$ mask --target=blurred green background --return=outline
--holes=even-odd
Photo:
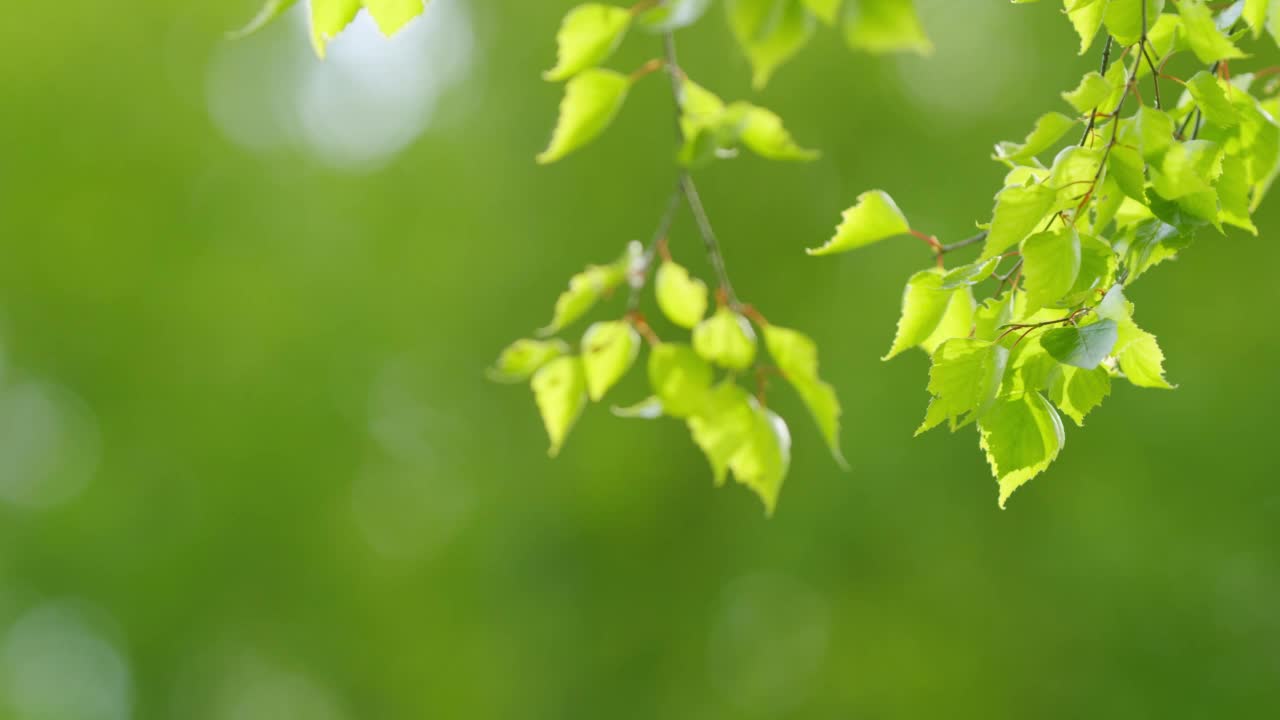
[[[839,472],[793,394],[779,386],[773,405],[791,419],[795,461],[772,521],[743,487],[719,490],[681,425],[620,420],[593,406],[554,462],[527,389],[489,384],[482,373],[505,343],[544,324],[568,275],[651,233],[672,181],[670,97],[659,75],[640,84],[609,135],[557,166],[535,167],[558,105],[558,88],[540,81],[566,1],[435,0],[426,16],[388,44],[363,19],[316,62],[298,14],[239,44],[222,37],[256,11],[255,0],[220,3],[9,3],[0,36],[0,717],[24,720],[526,718],[1264,717],[1280,713],[1280,511],[1275,436],[1280,286],[1265,273],[1279,262],[1280,197],[1259,212],[1260,236],[1210,236],[1133,287],[1139,322],[1161,338],[1176,393],[1117,387],[1048,473],[1019,492],[1004,512],[972,431],[911,438],[926,406],[924,355],[883,363],[905,278],[931,258],[910,238],[832,260],[807,257],[860,191],[879,186],[894,195],[917,227],[954,241],[987,217],[1002,171],[987,158],[994,141],[1021,137],[1097,59],[1083,56],[1057,2],[1017,7],[995,0],[920,0],[935,56],[876,58],[849,52],[827,31],[758,94],[718,12],[680,36],[683,66],[705,86],[776,109],[802,143],[825,151],[814,165],[780,165],[743,156],[698,175],[738,292],[774,321],[810,332],[845,406],[844,445],[853,470]],[[671,236],[674,255],[705,274],[699,243],[686,213]],[[610,65],[628,71],[659,52],[657,39],[636,33]],[[610,395],[618,403],[643,396],[638,372]]]

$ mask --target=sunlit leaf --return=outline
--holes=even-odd
[[[1201,62],[1208,63],[1220,60],[1227,60],[1246,57],[1217,26],[1212,10],[1201,0],[1177,0],[1177,10],[1182,18],[1187,41],[1194,53]]]
[[[808,337],[797,331],[769,324],[763,330],[766,348],[781,374],[796,390],[814,418],[833,456],[842,467],[847,467],[840,445],[839,435],[841,408],[834,387],[820,379],[816,344]]]
[[[1063,364],[1087,370],[1091,370],[1099,366],[1106,357],[1110,355],[1117,342],[1117,324],[1112,320],[1104,319],[1090,325],[1078,327],[1063,327],[1047,331],[1040,340],[1041,346],[1053,357]]]
[[[555,457],[561,449],[565,440],[587,403],[586,382],[581,359],[573,356],[561,356],[549,362],[534,374],[531,383],[537,405],[550,440],[549,456]]]
[[[889,351],[881,360],[889,360],[904,351],[919,345],[932,335],[941,322],[956,291],[945,291],[941,289],[942,275],[936,268],[916,273],[909,280],[903,294],[902,309],[894,341]]]
[[[570,352],[569,345],[558,339],[545,341],[528,339],[522,339],[516,341],[503,350],[494,366],[488,372],[488,377],[499,382],[522,382],[530,378],[532,374],[551,361]]]
[[[929,378],[928,389],[932,396],[926,419],[916,434],[922,433],[946,421],[953,431],[962,424],[960,419],[966,415],[978,416],[995,400],[1008,361],[1009,351],[1004,347],[987,340],[955,338],[941,344],[933,354]]]
[[[663,261],[656,274],[655,289],[658,304],[665,316],[673,323],[683,328],[690,329],[697,325],[703,318],[708,306],[708,288],[702,280],[691,277],[684,267],[672,261]]]
[[[714,481],[717,486],[724,484],[731,459],[750,441],[755,420],[756,404],[747,392],[735,383],[727,381],[719,384],[708,393],[704,402],[695,414],[690,415],[687,421],[694,441],[706,456],[712,468]]]
[[[728,465],[736,481],[753,490],[761,499],[769,516],[776,509],[777,498],[789,467],[791,442],[789,431],[785,422],[774,413],[757,405],[753,403],[753,416],[746,443],[734,454]]]
[[[801,0],[724,0],[731,30],[752,66],[753,72],[752,85],[762,89],[777,69],[806,45],[814,29],[814,20]]]
[[[1074,285],[1081,268],[1081,245],[1079,236],[1071,227],[1053,232],[1039,233],[1028,238],[1022,245],[1023,269],[1027,293],[1028,312],[1033,312],[1058,300],[1068,293]]]
[[[631,367],[638,353],[641,342],[640,336],[630,323],[622,321],[597,322],[590,326],[584,335],[581,342],[582,360],[589,397],[594,401],[599,401],[609,389],[619,381]]]
[[[1057,194],[1054,189],[1043,185],[1034,185],[1027,187],[1006,187],[997,196],[991,224],[982,255],[982,260],[995,257],[1021,242],[1044,224],[1046,215],[1053,209]]]
[[[979,420],[980,442],[999,485],[999,505],[1003,508],[1009,497],[1015,490],[1045,470],[1057,457],[1065,443],[1065,435],[1061,419],[1050,403],[1041,394],[1033,392],[1019,397],[996,402]]]
[[[713,377],[713,368],[689,346],[675,343],[661,343],[651,349],[648,365],[648,374],[651,387],[667,414],[674,417],[685,417],[699,411],[706,401]]]
[[[537,163],[545,164],[557,161],[595,139],[608,127],[624,103],[632,82],[628,76],[609,70],[595,68],[581,71],[566,83],[564,96],[560,106],[559,117],[548,148],[537,156]]]
[[[552,81],[564,81],[586,69],[597,66],[611,55],[624,37],[632,19],[632,13],[625,8],[595,3],[587,3],[571,9],[564,18],[557,34],[558,58],[555,66],[543,74],[544,79]]]
[[[862,193],[854,206],[844,211],[841,224],[837,228],[834,237],[821,247],[807,250],[810,255],[824,255],[843,252],[865,246],[884,239],[909,232],[910,228],[907,220],[889,195],[883,191],[875,190]]]
[[[704,320],[694,328],[692,336],[693,347],[702,358],[731,370],[746,370],[753,364],[756,352],[756,338],[749,322],[746,318],[726,307],[721,307],[710,317]]]
[[[876,53],[902,51],[912,51],[925,56],[933,52],[933,46],[925,33],[915,9],[913,0],[857,0],[846,4],[844,24],[846,40],[851,47]]]

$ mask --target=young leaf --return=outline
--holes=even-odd
[[[1147,29],[1153,25],[1163,9],[1166,0],[1107,0],[1103,18],[1103,23],[1121,46],[1136,44],[1143,33],[1143,2],[1146,6]]]
[[[1105,100],[1110,97],[1114,89],[1110,82],[1096,71],[1091,71],[1084,76],[1079,84],[1074,90],[1061,93],[1062,97],[1078,112],[1082,114],[1088,113],[1102,105]]]
[[[1110,355],[1117,342],[1117,325],[1114,320],[1105,319],[1087,326],[1059,328],[1046,332],[1040,341],[1041,345],[1049,355],[1064,364],[1087,370],[1097,368],[1106,357]]]
[[[955,291],[945,291],[940,289],[942,278],[939,270],[931,269],[916,273],[909,280],[904,291],[901,315],[894,340],[890,350],[881,360],[889,360],[904,351],[920,344],[930,337],[941,323]]]
[[[847,251],[868,245],[886,238],[907,233],[910,229],[907,220],[889,195],[883,191],[875,190],[862,193],[854,206],[844,211],[841,224],[837,228],[834,237],[821,247],[807,250],[809,255],[825,255]]]
[[[321,58],[325,57],[327,44],[351,22],[362,7],[366,8],[383,34],[390,38],[412,19],[424,12],[426,0],[309,0],[312,42],[316,53]]]
[[[534,374],[531,383],[537,405],[550,440],[549,456],[554,457],[559,453],[567,436],[587,403],[586,384],[583,366],[579,358],[572,356],[561,356],[549,362]]]
[[[708,291],[704,282],[697,278],[692,278],[683,266],[669,260],[663,262],[656,273],[655,288],[658,305],[666,317],[673,323],[682,328],[692,329],[704,318],[708,304]]]
[[[582,360],[589,397],[594,401],[599,401],[609,389],[619,381],[631,367],[638,353],[641,342],[640,336],[630,323],[621,321],[595,323],[589,327],[582,339]]]
[[[1183,22],[1185,37],[1193,52],[1201,62],[1205,63],[1246,57],[1217,26],[1212,10],[1201,0],[1178,0],[1177,8]]]
[[[814,16],[827,25],[833,25],[836,21],[843,0],[802,0],[803,4]]]
[[[705,404],[713,377],[713,369],[690,346],[673,343],[661,343],[651,349],[648,365],[648,373],[651,387],[666,413],[673,417],[686,417],[699,411]]]
[[[573,8],[567,13],[557,34],[558,58],[555,67],[543,73],[544,79],[551,81],[563,81],[586,69],[597,66],[611,55],[620,43],[630,24],[633,14],[625,8],[593,3],[587,3]]]
[[[753,71],[752,85],[758,89],[763,88],[779,66],[796,54],[808,41],[814,29],[814,20],[800,0],[725,0],[731,30],[752,65]]]
[[[789,466],[791,439],[786,423],[774,413],[755,404],[752,399],[753,416],[746,442],[730,460],[729,465],[736,481],[752,489],[761,499],[768,515],[772,515],[776,506],[777,498]]]
[[[519,339],[503,350],[494,366],[487,373],[490,379],[499,382],[522,382],[530,378],[532,374],[551,361],[570,352],[569,346],[560,339],[545,341],[526,339]]]
[[[796,390],[814,418],[833,456],[841,467],[848,468],[840,447],[839,429],[840,405],[834,388],[819,377],[816,345],[809,337],[797,331],[773,325],[768,325],[763,328],[765,343],[769,353],[782,375]]]
[[[725,481],[730,461],[749,440],[755,420],[756,404],[746,391],[733,382],[724,381],[709,392],[703,405],[695,414],[689,416],[687,422],[693,439],[706,456],[712,468],[714,481],[718,487]]]
[[[1006,141],[997,144],[995,148],[995,159],[1003,160],[1009,163],[1025,163],[1054,145],[1070,130],[1076,125],[1077,121],[1058,112],[1050,112],[1040,117],[1031,132],[1021,144]]]
[[[991,277],[1000,262],[999,258],[992,258],[985,261],[980,261],[954,268],[946,273],[943,277],[940,289],[947,290],[975,285]]]
[[[609,70],[593,68],[581,72],[568,81],[560,108],[559,117],[548,148],[536,157],[538,164],[547,164],[559,160],[593,140],[608,127],[624,103],[632,82],[628,76]]]
[[[1014,398],[998,401],[979,419],[980,442],[999,485],[999,504],[1002,509],[1010,495],[1019,487],[1045,470],[1057,457],[1065,442],[1064,428],[1060,417],[1049,402],[1037,391]]]
[[[627,270],[632,259],[631,250],[620,259],[611,265],[601,266],[590,266],[570,278],[568,289],[558,297],[555,307],[552,322],[547,326],[539,330],[538,334],[545,337],[556,333],[581,317],[592,308],[601,297],[614,289],[625,280]]]
[[[817,151],[806,149],[798,145],[784,127],[781,118],[770,110],[743,103],[743,126],[741,130],[741,142],[755,154],[767,159],[787,161],[809,161],[815,159],[820,155]]]
[[[1023,268],[1027,293],[1027,312],[1031,313],[1060,299],[1072,289],[1081,269],[1081,245],[1079,236],[1073,228],[1066,228],[1061,230],[1033,235],[1023,242],[1022,248]]]
[[[1099,367],[1089,371],[1070,366],[1063,365],[1055,375],[1049,390],[1049,397],[1056,406],[1079,426],[1083,426],[1085,416],[1100,404],[1111,391],[1111,377],[1106,368]]]
[[[997,196],[991,224],[981,258],[983,260],[998,256],[1030,235],[1045,222],[1045,217],[1053,208],[1057,193],[1054,189],[1043,185],[1033,185],[1026,187],[1013,186],[1004,188]]]
[[[1233,127],[1239,123],[1240,116],[1229,99],[1223,85],[1215,76],[1202,71],[1187,81],[1186,86],[1188,91],[1207,122],[1225,128]]]
[[[1266,16],[1270,5],[1273,4],[1270,0],[1244,0],[1242,16],[1251,29],[1252,35],[1255,39],[1258,38],[1265,27]]]
[[[928,390],[932,395],[925,423],[916,431],[918,435],[948,420],[953,431],[959,426],[961,417],[967,414],[980,415],[995,399],[1004,375],[1009,356],[1008,349],[990,341],[965,338],[954,338],[940,345],[933,355],[929,377]]]
[[[1068,17],[1080,38],[1079,54],[1083,55],[1090,47],[1102,24],[1104,11],[1108,0],[1063,0]]]
[[[692,338],[693,346],[699,356],[711,362],[731,370],[747,370],[754,361],[756,350],[756,339],[755,334],[746,318],[726,307],[721,307],[710,317],[704,320],[693,329]]]
[[[929,356],[943,343],[951,338],[968,336],[973,326],[975,306],[975,301],[971,287],[964,286],[950,291],[947,306],[937,326],[918,346]]]
[[[847,4],[844,23],[846,41],[853,48],[878,53],[901,51],[912,51],[925,56],[933,52],[933,47],[923,30],[912,0],[859,0]]]
[[[1174,387],[1164,377],[1163,361],[1164,355],[1153,335],[1142,330],[1131,320],[1119,324],[1119,337],[1116,344],[1115,355],[1121,370],[1132,384],[1141,387],[1161,389],[1170,389]]]

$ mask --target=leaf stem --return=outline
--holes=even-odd
[[[640,262],[634,268],[630,277],[630,293],[627,306],[628,311],[634,311],[639,305],[641,293],[647,281],[658,248],[667,238],[676,213],[682,200],[682,185],[678,180],[669,197],[658,224],[645,249]]]
[[[687,170],[683,170],[679,177],[679,183],[686,201],[694,217],[703,241],[710,262],[716,275],[720,288],[724,293],[731,308],[738,309],[741,304],[733,288],[726,269],[723,254],[718,240],[702,202],[694,180]],[[681,103],[681,88],[680,81],[684,74],[679,66],[674,35],[673,31],[666,31],[663,36],[665,55],[665,63],[670,77],[676,116],[676,132],[677,144],[683,144],[685,139],[680,125]]]

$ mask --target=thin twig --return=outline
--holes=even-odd
[[[1106,43],[1103,49],[1100,74],[1105,76],[1110,66],[1110,58],[1114,40],[1112,36],[1108,35]],[[1098,115],[1096,106],[1091,113],[1089,122],[1081,139],[1079,145],[1083,147],[1089,139],[1095,127]]]
[[[682,171],[679,181],[686,201],[695,219],[711,264],[716,274],[719,285],[731,307],[738,308],[740,303],[729,279],[719,242],[701,200],[695,183],[688,171]],[[677,142],[682,145],[685,139],[679,122],[681,108],[681,79],[684,75],[679,66],[674,34],[671,30],[664,33],[665,60],[671,82],[673,98],[676,108]]]
[[[658,225],[644,251],[641,261],[633,270],[633,274],[630,280],[630,293],[627,306],[628,311],[635,310],[639,305],[642,291],[647,281],[655,256],[658,246],[668,237],[675,215],[681,202],[683,189],[681,184],[678,180],[669,197],[664,211],[660,218]]]

